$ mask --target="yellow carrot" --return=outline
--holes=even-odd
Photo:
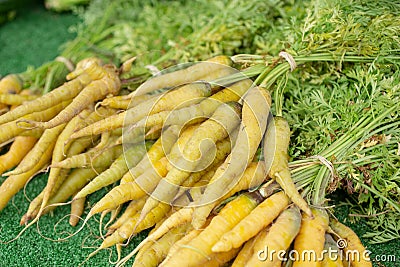
[[[288,165],[288,150],[290,139],[290,129],[287,122],[284,118],[276,116],[270,124],[265,135],[264,144],[264,156],[268,170],[269,176],[277,181],[282,188],[291,200],[294,203],[309,216],[313,216],[307,203],[299,193],[292,179]]]
[[[135,226],[139,217],[139,214],[134,216],[130,218],[122,225],[111,235],[105,238],[99,248],[102,249],[121,243],[136,234],[144,230],[153,226],[158,222],[163,219],[168,212],[172,208],[168,204],[160,203],[158,207],[151,211],[141,223],[136,227]]]
[[[37,138],[36,137],[26,136],[17,136],[7,152],[7,153],[4,154],[0,156],[0,175],[2,175],[4,171],[6,171],[14,167],[20,163],[21,161],[32,148],[35,144],[37,142]]]
[[[304,266],[311,267],[321,267],[321,259],[322,251],[324,247],[325,239],[325,233],[328,228],[329,219],[327,214],[325,210],[315,209],[311,209],[313,217],[308,216],[307,214],[303,213],[301,227],[299,233],[295,239],[294,244],[294,249],[299,256],[293,263],[293,267],[300,267]],[[313,238],[310,239],[311,235]]]
[[[0,125],[0,145],[5,142],[17,136],[26,130],[25,126],[29,126],[27,124],[21,121],[22,120],[38,120],[45,121],[50,119],[60,112],[64,108],[70,103],[70,99],[66,101],[62,102],[51,107],[43,111],[37,112],[33,112],[27,115],[23,116],[20,121],[21,122],[16,123],[16,121],[11,121]],[[22,106],[18,106],[18,107],[3,115],[5,115],[15,110]]]
[[[334,233],[342,239],[345,240],[343,248],[346,260],[349,261],[352,267],[363,267],[372,266],[372,263],[369,257],[368,251],[366,250],[361,241],[357,235],[352,229],[336,220],[330,219],[329,225],[333,233]]]
[[[28,171],[41,160],[41,155],[45,153],[49,147],[52,151],[55,146],[56,141],[59,135],[65,127],[65,123],[55,128],[45,131],[41,137],[20,163],[14,170],[3,174],[7,176],[12,175],[16,175],[21,174]]]
[[[20,105],[24,103],[25,102],[33,100],[39,97],[38,95],[27,95],[9,94],[0,94],[0,103],[7,105]]]
[[[162,178],[167,172],[166,166],[167,162],[166,158],[162,158],[161,160],[157,162],[154,166],[146,171],[141,175],[134,181],[123,184],[115,187],[109,192],[101,199],[95,204],[89,213],[89,217],[104,210],[111,209],[130,200],[139,199],[146,195],[148,192],[152,192]]]
[[[269,197],[260,204],[245,218],[239,223],[230,231],[226,233],[222,236],[220,241],[213,246],[213,251],[217,252],[230,250],[232,248],[236,248],[241,246],[245,242],[256,235],[260,231],[267,226],[272,223],[273,220],[278,217],[282,210],[284,210],[289,204],[289,200],[286,196],[284,192],[278,192]]]
[[[72,226],[76,226],[78,223],[84,211],[85,204],[86,200],[86,198],[82,198],[72,201],[71,206],[71,212],[69,220],[69,224]]]
[[[108,230],[113,232],[114,231],[118,228],[126,221],[131,217],[132,217],[141,210],[146,200],[146,197],[142,197],[141,199],[135,200],[130,201],[129,205],[128,205],[123,213],[113,224],[108,227]]]
[[[236,141],[231,153],[217,171],[211,181],[210,185],[206,187],[205,191],[199,203],[201,205],[195,211],[192,225],[196,228],[200,227],[205,221],[211,210],[210,206],[205,205],[216,201],[232,189],[241,178],[248,165],[252,160],[262,139],[265,130],[270,108],[271,98],[268,92],[258,87],[253,87],[244,95],[243,100],[242,119]]]
[[[279,253],[282,251],[286,251],[298,233],[300,229],[301,223],[301,215],[299,210],[296,206],[283,211],[278,217],[275,222],[269,229],[267,235],[263,238],[258,239],[254,246],[254,250],[255,252],[251,258],[247,262],[246,266],[280,266],[281,261]],[[259,253],[258,251],[262,251],[264,253]]]
[[[9,74],[1,79],[0,82],[0,94],[18,94],[22,88],[22,82],[21,78],[17,75],[13,74]],[[3,103],[3,101],[0,101],[0,111],[2,110],[6,110],[8,109],[7,105],[14,105],[12,104]]]
[[[39,171],[43,169],[49,162],[51,157],[52,149],[49,145],[43,154],[39,155],[40,159],[31,169],[24,173],[17,175],[10,176],[1,184],[0,189],[0,211],[5,207],[10,199],[20,190],[24,187],[27,181],[32,177]]]
[[[120,87],[120,81],[114,69],[110,67],[110,70],[108,71],[108,75],[99,80],[95,80],[90,83],[85,87],[82,90],[79,94],[74,97],[70,105],[69,105],[53,118],[46,122],[31,122],[32,125],[47,129],[52,128],[65,122],[70,120],[88,106],[110,94],[115,95],[119,93]]]
[[[327,253],[324,253],[322,262],[321,267],[344,267],[342,262],[343,254],[339,247],[338,248],[337,244],[330,234],[325,234],[325,238],[324,251]]]
[[[61,102],[69,100],[69,101],[81,92],[82,89],[92,81],[92,77],[87,73],[84,73],[75,79],[65,83],[59,87],[40,97],[28,102],[1,116],[0,117],[0,124],[12,121],[31,113],[45,110]]]
[[[218,215],[213,218],[210,223],[200,234],[178,250],[175,254],[177,257],[173,256],[164,261],[160,266],[166,267],[167,266],[197,266],[206,262],[212,253],[211,249],[214,244],[219,240],[222,235],[230,230],[240,221],[245,217],[256,207],[260,200],[256,192],[248,194],[242,194],[230,202],[220,211]]]
[[[249,79],[244,79],[216,93],[197,104],[182,108],[169,111],[163,111],[150,115],[134,124],[132,127],[140,128],[145,126],[150,127],[157,125],[162,125],[166,126],[173,125],[183,125],[190,122],[194,123],[195,119],[204,117],[206,118],[210,117],[221,104],[234,101],[238,101],[245,92],[251,88],[253,82]]]
[[[163,94],[157,95],[129,109],[114,116],[106,118],[75,133],[71,138],[75,138],[87,135],[93,135],[125,126],[126,127],[144,118],[149,115],[163,111],[169,111],[177,107],[184,107],[192,105],[194,103],[201,101],[203,97],[209,96],[211,92],[210,87],[207,83],[201,82],[203,83],[197,82],[199,83],[190,84],[168,91]]]
[[[229,57],[223,56],[217,56],[206,61],[195,64],[187,68],[157,76],[152,78],[140,85],[138,89],[134,93],[135,97],[141,95],[151,92],[155,90],[160,89],[167,87],[171,87],[194,81],[201,79],[211,73],[215,72],[220,69],[225,68],[233,63],[232,62]]]
[[[187,223],[172,229],[167,233],[155,242],[150,242],[153,244],[140,254],[137,255],[134,262],[132,266],[138,267],[141,266],[147,267],[154,266],[158,266],[158,264],[162,262],[167,255],[170,247],[185,234],[187,230],[191,225]],[[124,263],[129,259],[130,254],[120,261],[116,266],[120,266]]]
[[[257,234],[257,235],[246,242],[240,250],[238,254],[233,262],[231,266],[234,267],[244,267],[248,260],[254,253],[254,245],[258,238],[264,238],[264,237],[267,233],[267,231],[262,231]]]
[[[183,149],[181,158],[180,156],[175,165],[168,173],[164,179],[162,179],[155,189],[143,208],[141,215],[142,218],[161,201],[169,203],[173,200],[176,194],[179,190],[179,187],[190,174],[192,172],[200,170],[204,168],[204,161],[208,165],[213,159],[209,161],[205,160],[201,157],[204,151],[209,155],[208,151],[219,141],[224,139],[235,129],[239,122],[238,115],[240,111],[240,107],[238,103],[234,102],[230,104],[221,105],[215,112],[211,118],[204,122],[197,128],[188,142]]]

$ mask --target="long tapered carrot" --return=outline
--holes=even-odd
[[[222,235],[231,229],[240,221],[250,213],[257,205],[261,201],[255,192],[248,194],[243,194],[231,201],[220,211],[218,215],[213,218],[208,226],[196,237],[183,247],[180,248],[176,253],[177,257],[171,257],[160,265],[164,267],[169,266],[197,266],[207,261],[212,253],[211,249],[214,244],[219,240]]]
[[[173,199],[179,190],[179,185],[189,176],[191,172],[197,171],[198,166],[202,167],[202,153],[209,151],[213,147],[215,143],[226,138],[237,126],[239,122],[238,115],[240,111],[240,107],[236,101],[230,104],[221,105],[215,112],[211,118],[201,124],[195,131],[183,150],[182,156],[177,160],[176,167],[172,168],[164,179],[162,179],[155,189],[143,208],[141,215],[142,218],[161,201],[170,203]],[[207,141],[202,143],[202,139]]]
[[[372,263],[366,250],[361,241],[357,235],[352,229],[345,225],[334,219],[330,219],[329,225],[333,233],[339,236],[340,238],[345,240],[343,247],[344,253],[347,257],[346,260],[350,262],[351,266],[358,267],[364,267],[372,266]]]
[[[52,147],[49,146],[45,152],[40,155],[40,160],[28,171],[24,173],[17,175],[10,176],[1,184],[0,189],[0,211],[6,206],[9,201],[17,192],[23,188],[28,180],[32,177],[39,171],[45,167],[50,161],[52,151]]]
[[[140,128],[145,126],[150,127],[157,125],[162,125],[166,126],[171,125],[183,125],[197,118],[206,117],[206,118],[210,117],[221,104],[234,101],[238,101],[242,95],[244,95],[252,86],[252,81],[249,79],[244,79],[216,93],[197,104],[182,108],[169,111],[164,111],[150,115],[146,118],[139,121],[132,126],[135,127]]]
[[[193,226],[196,228],[200,227],[205,221],[211,210],[206,204],[216,201],[223,196],[237,183],[249,164],[252,160],[262,139],[263,135],[265,131],[271,103],[271,97],[267,91],[258,87],[253,87],[244,95],[243,100],[242,119],[236,141],[231,153],[217,171],[211,181],[210,185],[206,188],[198,207],[195,211],[193,217]]]
[[[233,63],[232,62],[229,57],[223,56],[217,56],[206,61],[198,63],[194,65],[184,69],[168,73],[158,76],[152,78],[142,84],[134,93],[135,97],[136,96],[142,95],[153,91],[159,89],[180,85],[186,83],[195,81],[201,79],[211,73],[215,72],[220,69],[225,68]]]
[[[282,117],[276,116],[269,126],[265,135],[264,150],[264,156],[266,163],[269,168],[269,176],[277,181],[293,203],[294,203],[309,216],[313,216],[307,203],[299,193],[292,179],[288,165],[288,150],[290,139],[290,128],[286,120]]]
[[[329,220],[328,216],[325,210],[317,209],[313,208],[311,209],[313,217],[308,216],[307,214],[303,213],[302,217],[302,221],[300,230],[294,241],[294,245],[293,249],[296,251],[299,256],[293,263],[293,267],[301,267],[305,266],[310,267],[321,267],[321,257],[324,246],[325,240],[325,234],[328,228]],[[311,235],[313,238],[309,239]]]
[[[25,126],[29,126],[22,122],[16,124],[16,121],[11,121],[0,125],[0,145],[5,142],[17,136],[26,130]],[[43,111],[33,112],[29,114],[22,117],[23,120],[36,120],[45,121],[50,119],[60,112],[64,108],[70,103],[70,100],[66,100],[51,107]],[[9,112],[11,112],[17,109],[16,108]],[[17,106],[20,107],[22,106]]]
[[[301,216],[300,211],[297,207],[293,207],[283,211],[278,217],[275,222],[269,229],[267,234],[263,239],[258,239],[254,246],[254,251],[258,253],[255,253],[254,253],[245,266],[267,266],[269,267],[280,266],[281,261],[278,256],[276,252],[283,251],[287,250],[298,233],[300,229],[301,223]],[[264,251],[261,254],[257,251]]]

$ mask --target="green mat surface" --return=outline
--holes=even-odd
[[[0,267],[5,266],[13,267],[18,266],[78,266],[101,242],[98,229],[98,217],[89,221],[89,225],[85,226],[78,234],[64,241],[54,241],[49,239],[57,239],[75,231],[82,223],[76,228],[69,227],[68,217],[64,217],[69,212],[69,206],[58,207],[53,215],[47,215],[40,220],[38,226],[31,227],[20,237],[16,240],[7,244],[0,243]],[[22,72],[29,66],[38,66],[56,57],[59,52],[59,46],[68,40],[74,38],[74,33],[68,30],[70,26],[78,22],[77,17],[68,13],[58,14],[46,11],[38,2],[18,12],[18,16],[15,20],[4,25],[0,26],[0,75]],[[32,180],[26,188],[25,192],[18,193],[11,202],[0,214],[0,240],[4,242],[12,239],[24,228],[19,225],[19,220],[28,207],[29,199],[33,199],[44,187],[46,180],[46,175],[40,175]],[[367,248],[372,251],[371,258],[393,255],[397,258],[397,262],[382,261],[373,265],[391,267],[400,266],[400,241],[395,241],[378,245],[369,245],[368,240],[362,239]],[[108,260],[116,260],[116,253],[114,249],[110,259],[110,250],[101,251],[82,266],[113,266]],[[363,220],[361,222],[351,226],[360,236],[368,230]],[[338,208],[337,216],[342,221],[346,220],[348,212],[345,206]],[[127,254],[143,236],[143,235],[132,240],[128,247],[123,249],[123,253]],[[104,192],[100,192],[88,198],[88,205],[95,202]],[[336,198],[340,198],[344,196],[337,193]],[[5,179],[1,176],[0,183]]]

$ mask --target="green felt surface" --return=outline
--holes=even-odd
[[[0,27],[0,75],[24,71],[29,65],[38,66],[58,55],[60,45],[69,39],[73,38],[74,34],[67,29],[78,21],[75,16],[67,13],[59,14],[47,11],[37,3],[20,11],[16,19]],[[6,244],[0,244],[0,266],[78,266],[94,248],[84,248],[101,244],[98,234],[98,217],[89,222],[90,227],[86,227],[78,234],[63,242],[57,242],[45,239],[38,232],[38,228],[45,237],[56,239],[65,236],[62,231],[72,232],[76,230],[68,225],[68,217],[61,220],[63,216],[69,213],[69,206],[58,207],[52,216],[47,215],[40,220],[38,227],[34,226],[30,228],[16,241]],[[27,198],[31,199],[35,197],[45,185],[46,177],[42,175],[37,177],[30,182],[26,189],[26,197],[22,191],[16,195],[13,200],[0,214],[0,240],[6,241],[15,237],[22,228],[19,224],[20,219],[27,209],[29,202]],[[372,245],[363,239],[364,244],[372,251],[372,259],[379,255],[396,255],[398,262],[385,262],[375,263],[374,266],[385,266],[389,267],[400,266],[400,241],[395,241],[379,245]],[[102,251],[87,262],[84,266],[113,266],[109,262],[109,251]],[[360,236],[368,230],[362,220],[359,224],[351,225]],[[348,212],[346,207],[339,207],[337,214],[340,220],[345,220]],[[123,250],[125,254],[141,239],[136,237],[128,247]],[[102,192],[89,198],[89,204],[95,202]],[[116,260],[116,254],[113,250],[112,260]],[[54,230],[55,223],[61,221]],[[4,180],[3,176],[0,181]]]

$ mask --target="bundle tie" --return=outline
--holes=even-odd
[[[288,62],[290,66],[291,72],[295,70],[297,66],[297,65],[293,56],[290,54],[284,51],[281,51],[279,54],[279,56],[283,58]]]

